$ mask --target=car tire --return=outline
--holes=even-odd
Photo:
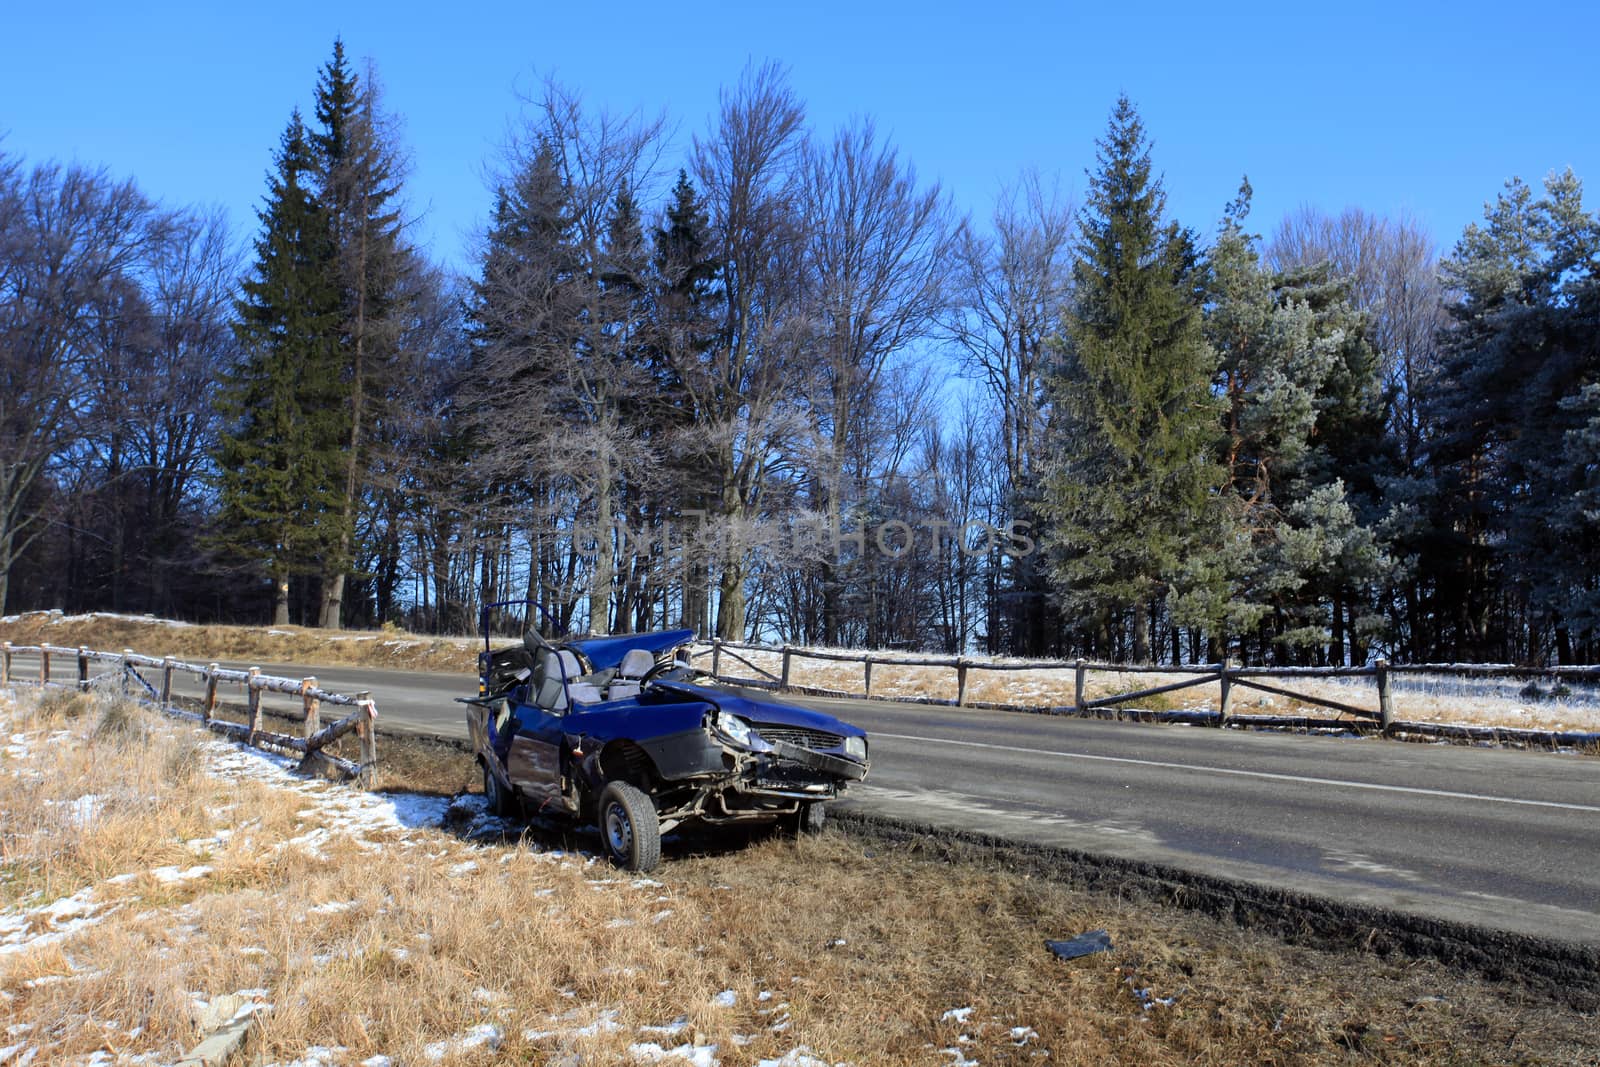
[[[604,789],[598,802],[598,822],[605,851],[613,862],[630,871],[645,872],[653,869],[660,863],[660,829],[658,814],[651,799],[638,788],[624,781],[611,781]]]
[[[795,831],[801,835],[816,835],[822,833],[826,824],[826,810],[822,801],[810,801],[802,803],[794,818]]]
[[[503,788],[487,764],[482,765],[486,807],[490,814],[501,817],[511,816],[511,804]]]

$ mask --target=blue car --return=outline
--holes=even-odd
[[[550,642],[531,629],[520,644],[491,651],[485,627],[478,697],[466,698],[468,726],[490,808],[500,814],[554,814],[597,824],[611,861],[630,870],[645,871],[659,864],[661,836],[681,826],[786,823],[797,832],[814,833],[823,827],[825,803],[868,774],[868,742],[863,730],[822,713],[785,703],[752,699],[722,687],[690,664],[688,650],[695,633],[687,629]]]

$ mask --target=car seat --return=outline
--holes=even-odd
[[[616,678],[611,683],[608,690],[608,699],[615,700],[638,696],[641,690],[641,679],[657,665],[653,654],[643,649],[635,648],[627,651],[618,667]]]
[[[548,650],[543,651],[537,683],[535,704],[546,711],[561,712],[566,710],[569,700],[574,703],[596,703],[602,700],[601,691],[581,674],[581,666],[575,654],[568,650]]]

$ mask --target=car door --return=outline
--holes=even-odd
[[[561,800],[561,753],[563,716],[560,712],[544,710],[535,705],[518,703],[515,712],[515,727],[506,759],[507,772],[512,782],[537,809]]]

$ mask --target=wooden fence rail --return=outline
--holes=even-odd
[[[377,710],[369,692],[342,694],[320,688],[314,677],[294,679],[264,675],[258,667],[245,670],[225,669],[214,663],[202,665],[180,661],[173,657],[150,657],[127,650],[117,652],[47,645],[25,646],[0,643],[0,685],[35,684],[44,687],[72,687],[87,692],[96,681],[117,678],[126,694],[140,688],[148,701],[169,713],[188,714],[172,704],[174,674],[187,674],[203,679],[205,686],[197,718],[211,730],[253,746],[300,756],[302,770],[332,771],[353,779],[367,788],[375,788],[377,767],[376,728]],[[303,716],[303,735],[299,737],[263,728],[262,696],[269,692],[298,698]],[[246,695],[246,723],[217,718],[219,683],[243,685]],[[359,740],[359,758],[353,761],[333,755],[328,749],[335,741],[353,732]],[[76,666],[74,680],[69,683],[52,678],[52,663],[71,658]],[[16,671],[16,658],[32,656],[38,660],[37,678],[18,678]],[[325,704],[354,710],[336,721],[323,726],[322,709]],[[145,678],[142,670],[160,670],[159,686]],[[91,664],[108,665],[110,669],[92,675]]]
[[[1302,717],[1250,716],[1248,722],[1260,725],[1313,725],[1374,727],[1387,734],[1396,730],[1392,679],[1398,675],[1441,674],[1480,678],[1543,678],[1600,683],[1600,666],[1523,667],[1509,664],[1391,664],[1382,658],[1367,666],[1304,667],[1244,666],[1232,661],[1159,665],[1126,665],[1085,660],[995,661],[972,657],[853,652],[786,645],[774,646],[713,639],[707,648],[695,653],[696,658],[711,656],[711,675],[727,683],[769,689],[789,689],[823,695],[873,698],[873,667],[918,667],[954,670],[957,696],[952,700],[927,697],[895,698],[923,703],[981,707],[1016,707],[969,701],[969,676],[974,672],[1061,671],[1074,673],[1074,703],[1023,709],[1048,713],[1086,715],[1170,692],[1217,683],[1221,696],[1218,712],[1159,712],[1147,717],[1224,726],[1238,719],[1232,706],[1236,688],[1248,688],[1334,711],[1354,719],[1309,720]],[[858,693],[794,684],[793,664],[796,659],[863,664],[863,687]],[[1370,707],[1287,688],[1264,679],[1346,679],[1371,678],[1375,694]],[[1086,677],[1092,672],[1132,675],[1155,674],[1189,676],[1095,699],[1086,698]],[[780,656],[780,671],[774,675],[739,652]],[[725,674],[721,667],[725,656],[764,676],[757,678]]]

